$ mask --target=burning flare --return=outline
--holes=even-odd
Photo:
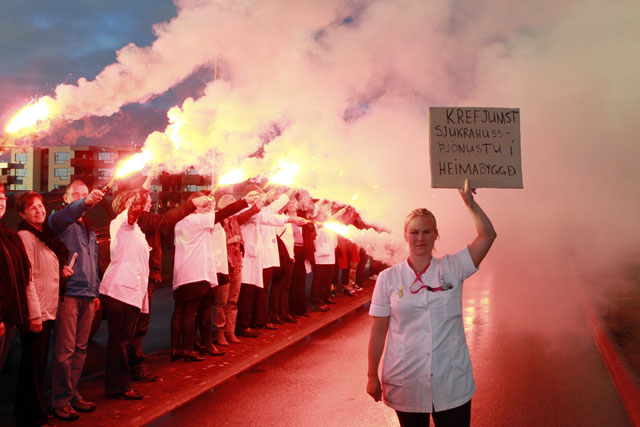
[[[296,174],[300,167],[299,165],[293,163],[289,163],[281,160],[279,162],[279,167],[280,169],[269,178],[269,182],[273,184],[285,185],[289,186],[292,184]]]
[[[344,237],[346,237],[349,231],[349,227],[346,225],[336,222],[332,221],[328,221],[321,224],[323,225],[323,226],[332,231]]]
[[[147,151],[143,151],[135,154],[121,164],[116,173],[114,178],[121,178],[133,172],[142,170],[147,164],[151,160],[151,154]]]
[[[27,128],[33,128],[29,131],[35,131],[40,130],[37,128],[45,129],[48,125],[48,120],[52,115],[53,100],[49,97],[42,97],[35,103],[24,107],[9,123],[6,128],[6,132],[11,133],[27,130]]]
[[[245,180],[243,170],[237,168],[231,170],[219,178],[218,185],[224,185],[235,184],[241,182]]]

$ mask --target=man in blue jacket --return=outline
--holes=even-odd
[[[96,236],[90,221],[84,214],[105,196],[100,190],[96,189],[89,192],[86,183],[76,179],[67,188],[63,198],[64,203],[61,209],[52,211],[48,222],[54,234],[64,242],[69,249],[70,257],[75,258],[75,262],[72,268],[74,272],[67,280],[66,292],[59,304],[55,325],[55,338],[52,383],[52,405],[54,416],[64,420],[73,420],[79,417],[78,412],[90,412],[96,409],[96,405],[83,399],[78,390],[78,384],[84,365],[88,340],[94,315],[101,305],[98,296],[99,281],[98,272],[98,248]]]

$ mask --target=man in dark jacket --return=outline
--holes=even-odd
[[[90,412],[96,409],[95,403],[84,400],[78,390],[78,384],[85,362],[87,345],[95,312],[100,308],[100,301],[98,295],[99,282],[98,269],[98,248],[96,235],[92,228],[91,221],[84,215],[87,211],[101,201],[104,195],[101,190],[95,189],[89,192],[87,185],[79,180],[74,180],[67,188],[63,198],[64,203],[61,209],[52,211],[48,222],[55,236],[62,240],[69,250],[74,272],[67,280],[66,290],[59,304],[55,325],[55,339],[52,381],[52,405],[54,416],[64,420],[73,420],[78,418],[78,412]]]

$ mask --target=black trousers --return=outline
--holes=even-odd
[[[212,313],[218,289],[217,286],[209,289],[209,290],[200,300],[196,317],[196,326],[199,330],[200,336],[200,345],[203,347],[209,347],[212,343],[211,335],[212,325]]]
[[[142,342],[148,331],[150,320],[150,313],[139,313],[138,320],[137,319],[134,335],[127,348],[130,367],[133,369],[134,367],[143,363],[147,359],[143,352],[142,346]],[[156,281],[150,280],[148,286],[148,295],[149,311],[151,311],[152,297],[156,285]]]
[[[306,293],[306,275],[307,275],[304,262],[304,249],[302,245],[296,245],[294,248],[295,262],[294,260],[291,282],[290,296],[289,300],[290,304],[290,313],[301,316],[307,312],[306,305],[307,298]]]
[[[253,322],[254,314],[256,310],[256,306],[258,299],[258,295],[262,290],[262,289],[254,285],[242,283],[241,286],[237,304],[238,308],[235,331],[237,333],[250,327]]]
[[[433,418],[435,427],[470,427],[471,400],[460,406],[447,410],[429,413],[413,413],[396,411],[401,427],[429,427],[429,416]]]
[[[287,257],[280,257],[280,266],[274,269],[271,292],[269,297],[270,313],[275,315],[287,317],[290,313],[289,303],[291,282],[293,270],[293,260]]]
[[[330,287],[334,269],[336,264],[315,264],[313,268],[312,297],[314,305],[324,305],[326,300],[330,295]]]
[[[108,332],[106,367],[106,390],[107,394],[111,394],[127,392],[131,389],[131,373],[128,358],[127,348],[133,339],[137,320],[140,309],[136,307],[115,299],[108,296],[103,296],[103,302],[104,312],[107,320]]]
[[[17,426],[29,426],[47,424],[47,409],[44,398],[44,379],[52,330],[54,323],[53,319],[42,323],[42,331],[37,333],[28,332],[21,336],[21,357],[18,374],[14,406],[14,414]]]
[[[173,294],[175,303],[174,310],[171,321],[171,345],[172,351],[181,351],[192,352],[196,325],[196,317],[201,298],[207,294],[211,288],[210,282],[205,281],[201,281],[184,284],[175,289]]]
[[[252,327],[259,327],[263,326],[270,321],[269,305],[268,296],[271,288],[272,276],[274,267],[271,267],[262,269],[263,281],[263,288],[260,289],[256,297],[257,301],[254,309]]]

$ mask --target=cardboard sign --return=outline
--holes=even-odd
[[[520,110],[515,108],[429,107],[429,134],[431,177],[431,187],[436,188],[462,188],[465,178],[469,179],[472,188],[488,187],[495,188],[523,188],[521,162],[520,135]]]

